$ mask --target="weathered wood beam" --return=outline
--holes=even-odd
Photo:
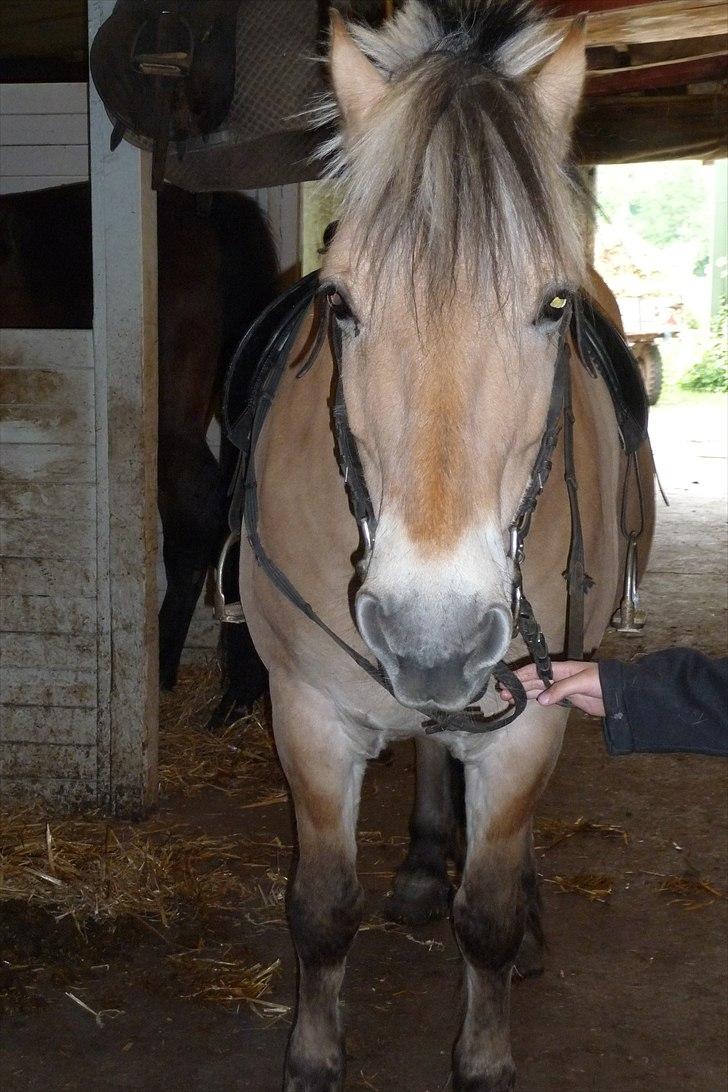
[[[91,167],[94,271],[94,337],[97,413],[97,539],[99,674],[98,772],[101,806],[119,816],[138,816],[156,801],[157,790],[158,698],[156,470],[157,428],[157,299],[156,197],[150,188],[150,157],[125,142],[113,153],[109,152],[110,121],[94,86],[90,86]],[[89,40],[113,11],[115,0],[89,0]]]
[[[578,162],[587,164],[636,162],[675,158],[711,158],[728,153],[728,137],[725,120],[728,115],[728,96],[723,93],[686,95],[599,96],[586,100],[577,122],[574,150]]]
[[[717,82],[728,79],[728,56],[724,52],[700,57],[688,58],[676,62],[658,63],[624,67],[589,74],[585,90],[588,95],[602,95],[683,87],[697,82]]]
[[[0,4],[0,58],[52,57],[56,58],[83,59],[87,48],[86,7],[85,0],[35,0],[31,3],[26,0],[3,0]]]
[[[678,60],[715,53],[728,53],[728,11],[727,13],[726,33],[721,35],[692,38],[682,38],[678,40],[653,43],[639,43],[631,45],[626,53],[632,66],[637,65]],[[605,64],[601,65],[593,64],[592,68],[618,67]]]
[[[653,42],[724,34],[726,30],[726,0],[635,0],[629,5],[622,0],[561,0],[552,9],[555,15],[565,19],[572,18],[586,10],[590,12],[587,22],[587,44],[591,46]]]

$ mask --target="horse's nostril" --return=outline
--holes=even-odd
[[[356,600],[356,616],[359,629],[363,638],[372,650],[379,654],[387,645],[383,624],[385,612],[379,599],[367,591],[359,591]]]
[[[512,624],[510,612],[502,607],[493,607],[483,617],[481,638],[474,651],[473,658],[476,662],[493,663],[502,657],[510,643]]]

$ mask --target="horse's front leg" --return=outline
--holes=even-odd
[[[534,806],[550,775],[558,755],[565,721],[564,710],[528,710],[517,723],[488,739],[465,745],[465,770],[467,831],[467,855],[462,883],[453,903],[453,926],[465,963],[465,1014],[454,1054],[454,1092],[506,1092],[515,1086],[515,1070],[510,1048],[509,1000],[512,971],[527,927],[530,894],[526,880],[532,872],[531,825]]]
[[[460,765],[438,741],[419,737],[416,741],[416,789],[414,806],[409,825],[409,848],[405,859],[397,870],[392,893],[387,898],[384,905],[384,913],[390,920],[415,925],[447,917],[453,889],[448,874],[448,861],[453,860],[459,865],[461,856],[459,842],[461,824],[462,772]]]
[[[284,1092],[337,1092],[343,1087],[345,1055],[339,1000],[347,952],[361,922],[363,894],[356,873],[356,824],[365,760],[339,726],[333,706],[312,690],[281,684],[272,678],[271,691],[276,745],[294,800],[299,855],[288,904],[290,926],[299,961],[297,1013],[287,1052]]]

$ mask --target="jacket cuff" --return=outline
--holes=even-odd
[[[624,698],[624,666],[620,661],[605,660],[598,662],[598,667],[603,701],[605,708],[605,716],[603,722],[603,731],[606,748],[610,755],[626,755],[634,752],[634,740]]]

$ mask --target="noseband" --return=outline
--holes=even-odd
[[[296,376],[304,376],[313,366],[328,335],[337,374],[333,418],[339,466],[361,535],[362,557],[357,567],[360,573],[366,571],[374,545],[378,523],[363,474],[354,436],[349,426],[342,380],[342,335],[315,273],[309,275],[268,309],[242,342],[229,371],[225,402],[226,429],[231,440],[242,452],[231,493],[230,526],[234,535],[244,522],[247,538],[258,564],[281,594],[316,625],[365,672],[393,697],[393,690],[384,672],[335,633],[324,621],[268,555],[260,539],[258,493],[254,456],[258,441],[304,317],[314,299],[320,300],[321,310],[312,345]],[[570,352],[567,338],[572,306],[569,302],[561,324],[554,376],[544,431],[527,487],[509,530],[509,557],[513,565],[512,595],[513,637],[520,634],[545,686],[553,682],[550,654],[543,634],[523,590],[521,567],[524,556],[524,544],[536,505],[550,473],[553,453],[563,422],[565,475],[571,510],[571,544],[566,572],[568,608],[566,653],[569,658],[583,657],[583,603],[588,581],[584,574],[584,553],[573,460],[573,417],[571,405]],[[525,709],[527,700],[524,687],[502,659],[492,667],[478,700],[483,697],[491,674],[513,695],[514,705],[493,716],[485,717],[476,704],[454,714],[425,714],[423,725],[427,734],[456,730],[474,733],[490,732],[513,722]],[[237,361],[255,354],[259,361],[247,410],[235,421],[229,419],[230,387],[235,379]],[[272,327],[274,333],[259,345],[254,338]]]

